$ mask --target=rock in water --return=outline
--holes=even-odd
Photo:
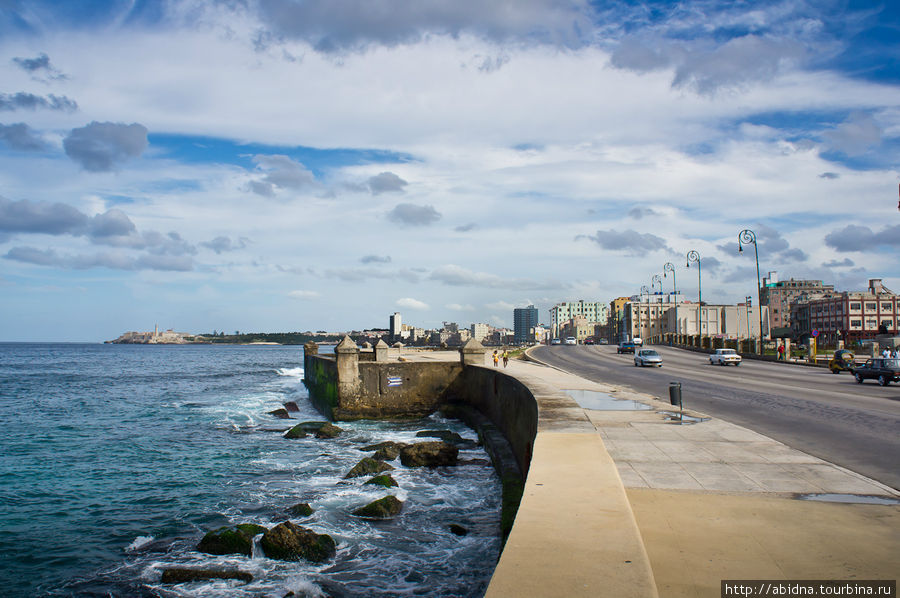
[[[299,439],[307,437],[307,432],[303,429],[303,424],[298,424],[287,431],[283,436],[284,438],[289,439]]]
[[[299,503],[287,509],[288,514],[298,517],[308,517],[312,515],[314,511],[308,503]]]
[[[368,457],[365,457],[356,464],[344,478],[347,479],[358,477],[365,475],[371,475],[395,469],[391,465]]]
[[[274,559],[293,561],[304,559],[316,563],[323,562],[333,557],[336,552],[336,546],[334,540],[328,534],[318,534],[308,529],[294,524],[288,521],[274,527],[263,535],[260,544],[266,557]]]
[[[401,462],[404,466],[411,467],[418,467],[423,466],[432,467],[456,465],[459,448],[441,441],[428,442],[418,443],[410,445],[401,450],[400,455]]]
[[[460,442],[464,440],[458,433],[447,430],[426,430],[417,432],[416,437],[427,437],[438,438],[446,442]]]
[[[283,404],[285,409],[289,412],[298,412],[300,411],[299,407],[296,402],[291,401]]]
[[[449,525],[449,530],[454,534],[458,536],[465,536],[468,534],[468,530],[464,527],[458,524],[453,523]]]
[[[398,484],[395,479],[391,476],[386,474],[375,476],[364,483],[369,484],[380,485],[386,487],[398,487]]]
[[[280,408],[267,413],[279,419],[291,419],[291,418],[287,410],[283,408]]]
[[[372,458],[378,460],[382,460],[387,461],[396,459],[399,455],[400,451],[408,444],[392,441],[388,441],[364,447],[360,450],[369,451],[376,451]]]
[[[232,527],[223,527],[207,533],[197,546],[197,551],[216,555],[235,554],[242,554],[250,557],[252,553],[252,540],[255,535],[266,532],[267,528],[253,524],[242,524]]]
[[[352,514],[360,517],[380,519],[387,519],[395,516],[401,512],[403,503],[392,494],[381,499],[372,502],[365,506],[355,510]]]
[[[250,573],[238,570],[222,570],[202,569],[180,568],[170,568],[163,570],[161,582],[168,584],[174,584],[198,581],[204,581],[212,579],[237,579],[248,583],[252,581],[254,577]]]
[[[318,429],[315,433],[316,438],[334,438],[344,431],[340,428],[329,423],[326,423]]]

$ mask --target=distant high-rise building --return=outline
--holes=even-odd
[[[582,300],[575,302],[566,302],[555,305],[551,310],[551,325],[552,333],[554,338],[559,338],[560,330],[564,322],[579,317],[585,318],[588,322],[606,324],[609,305],[599,302],[589,302]]]
[[[539,325],[539,317],[537,308],[532,304],[527,307],[514,309],[514,343],[519,344],[534,340],[530,335],[530,330]]]
[[[400,312],[395,312],[390,318],[390,336],[392,342],[397,341],[401,338],[402,326],[402,320]]]

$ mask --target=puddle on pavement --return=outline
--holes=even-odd
[[[820,494],[805,494],[796,496],[800,500],[816,501],[838,503],[863,504],[890,505],[895,505],[900,504],[900,499],[882,496],[848,494],[826,493]]]
[[[679,412],[662,411],[658,412],[663,415],[666,420],[674,424],[689,425],[709,421],[710,417],[698,417],[677,413]]]
[[[633,400],[616,398],[608,394],[596,391],[584,390],[564,390],[564,392],[574,399],[582,408],[594,410],[621,411],[645,411],[653,410],[651,406]]]

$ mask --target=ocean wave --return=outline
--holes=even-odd
[[[149,544],[155,540],[155,536],[149,535],[151,536],[138,536],[129,546],[124,549],[126,553],[135,551],[139,550],[145,546]]]
[[[302,378],[304,374],[304,367],[296,367],[292,368],[280,368],[275,371],[281,376],[297,378]]]

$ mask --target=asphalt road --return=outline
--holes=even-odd
[[[663,357],[663,367],[634,368],[632,354],[616,354],[616,347],[611,345],[581,346],[540,346],[532,353],[537,359],[590,380],[623,386],[668,400],[668,382],[682,382],[683,405],[761,433],[792,447],[864,475],[900,490],[900,384],[882,387],[874,380],[858,385],[849,373],[832,374],[826,369],[744,359],[742,366],[711,366],[706,354],[665,347],[653,346]]]

